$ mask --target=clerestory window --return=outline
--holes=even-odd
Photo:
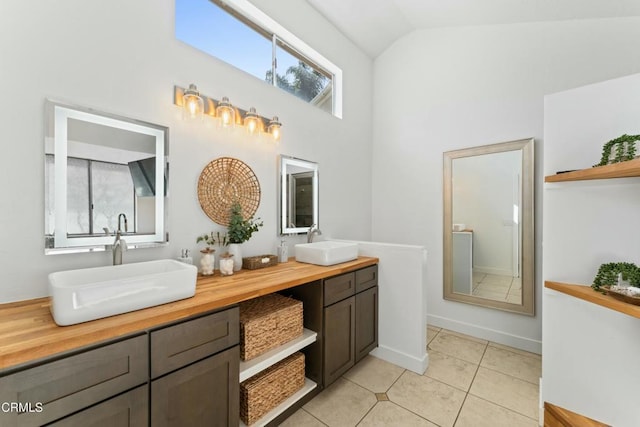
[[[176,0],[176,38],[190,45],[224,61],[299,98],[331,113],[337,117],[342,118],[342,71],[336,66],[246,0]]]

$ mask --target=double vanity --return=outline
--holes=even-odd
[[[336,379],[377,345],[377,258],[361,257],[329,267],[291,261],[266,269],[243,271],[228,277],[214,276],[198,277],[194,297],[74,325],[61,327],[56,325],[50,312],[49,298],[0,305],[0,402],[17,402],[20,410],[0,413],[0,424],[4,426],[27,426],[49,424],[59,426],[85,426],[89,420],[97,425],[238,425],[239,379],[243,377],[239,354],[239,336],[238,303],[275,292],[304,301],[304,327],[316,333],[316,340],[305,347],[307,382],[313,385],[303,397],[269,421],[279,422]]]

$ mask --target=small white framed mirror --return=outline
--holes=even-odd
[[[307,233],[311,225],[319,226],[319,176],[317,163],[292,157],[281,155],[279,159],[280,172],[279,183],[280,201],[279,205],[280,235]]]

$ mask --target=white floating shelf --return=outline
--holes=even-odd
[[[278,416],[317,387],[316,383],[305,377],[305,383],[302,389],[301,389],[288,398],[257,421],[250,426],[252,427],[262,427],[274,420]],[[240,427],[247,427],[241,420],[240,422]]]
[[[240,361],[240,377],[239,381],[242,382],[272,365],[301,349],[316,341],[317,337],[317,333],[308,329],[304,329],[301,336],[269,351],[255,358],[245,362]]]

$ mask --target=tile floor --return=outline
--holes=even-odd
[[[515,278],[511,276],[507,276],[474,272],[473,275],[473,295],[494,300],[505,301],[520,304],[522,296],[521,278]]]
[[[422,376],[371,356],[366,358],[299,410],[281,425],[290,427],[354,426],[497,427],[536,427],[538,423],[538,383],[541,372],[541,356],[439,328],[427,327],[429,367]]]

